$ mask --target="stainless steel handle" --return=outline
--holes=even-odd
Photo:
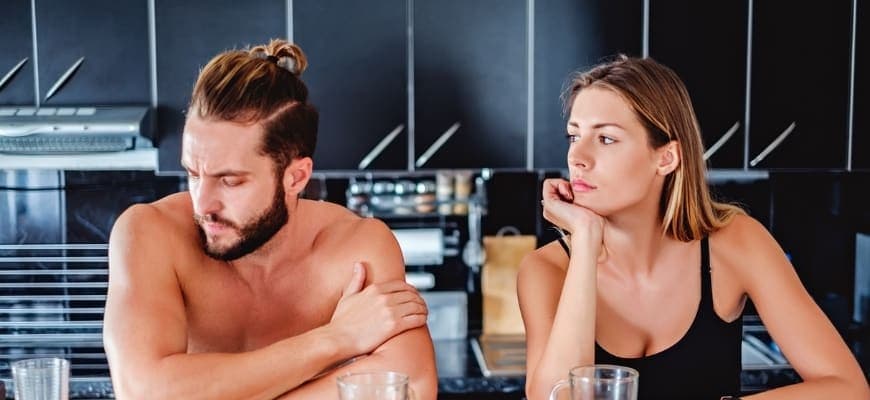
[[[418,168],[423,166],[431,157],[436,151],[440,149],[447,140],[458,130],[461,125],[459,120],[452,125],[443,133],[436,140],[416,161],[414,165]]]
[[[108,245],[106,244],[0,244],[0,250],[108,250]]]
[[[23,276],[29,275],[34,276],[38,275],[43,276],[47,275],[52,276],[92,275],[108,275],[108,269],[29,269],[15,269],[13,270],[0,270],[0,276],[4,275]]]
[[[386,148],[404,128],[404,124],[400,124],[395,128],[376,145],[360,162],[357,169],[361,170],[365,169],[375,158],[379,156],[382,151]]]
[[[106,297],[105,295],[0,295],[0,301],[7,302],[32,301],[38,302],[47,301],[105,301]]]
[[[85,57],[81,57],[70,67],[65,71],[49,90],[46,95],[44,101],[46,101],[59,91],[59,90],[69,79],[76,71],[81,65],[85,59]]]
[[[9,82],[26,63],[30,58],[26,57],[14,66],[13,66],[11,70],[6,73],[0,81],[0,90],[2,90],[5,85]]]
[[[725,134],[704,153],[703,158],[706,161],[722,147],[734,134],[739,128],[741,122],[737,121],[732,126]]]
[[[103,322],[101,321],[0,321],[0,327],[25,328],[57,328],[72,329],[95,328],[102,328]]]
[[[43,132],[47,130],[51,130],[51,126],[39,125],[28,125],[21,126],[12,126],[0,127],[0,136],[5,137],[22,137]]]
[[[43,282],[27,283],[7,283],[0,283],[0,288],[12,289],[17,288],[107,288],[109,283],[103,282],[80,282],[58,283]]]
[[[108,257],[102,256],[103,257],[93,256],[84,256],[80,257],[76,256],[32,256],[30,257],[0,257],[0,263],[8,263],[51,262],[82,263],[103,263],[108,262]]]
[[[9,314],[63,314],[67,313],[72,314],[101,314],[104,312],[104,308],[4,308],[0,310],[0,314],[4,313]]]
[[[755,166],[762,161],[792,133],[796,126],[796,122],[793,121],[780,135],[776,138],[757,156],[750,162],[750,166]]]

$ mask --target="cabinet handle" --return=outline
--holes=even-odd
[[[425,164],[429,159],[459,128],[462,125],[457,121],[451,126],[440,136],[436,140],[416,161],[414,165],[418,168]]]
[[[49,90],[44,100],[42,101],[46,101],[54,95],[69,79],[81,65],[86,57],[81,57],[59,78]]]
[[[740,121],[736,121],[732,126],[725,134],[704,153],[703,158],[706,161],[724,145],[734,134],[738,129],[740,125]]]
[[[360,162],[357,169],[361,170],[365,169],[384,149],[388,145],[392,142],[395,138],[404,128],[404,124],[400,124],[395,128],[376,145]]]
[[[14,66],[13,66],[11,70],[4,75],[2,79],[0,79],[0,91],[7,84],[26,63],[30,59],[26,57]]]
[[[782,143],[792,132],[796,126],[796,122],[793,121],[779,136],[775,139],[757,156],[750,162],[750,166],[755,166],[766,158],[766,156]]]

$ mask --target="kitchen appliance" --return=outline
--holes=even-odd
[[[154,147],[150,139],[153,115],[148,107],[124,106],[126,107],[0,107],[0,153],[23,154],[68,154],[102,152],[114,152]]]

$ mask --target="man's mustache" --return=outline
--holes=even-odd
[[[231,221],[220,216],[220,215],[213,213],[202,215],[194,214],[194,219],[197,224],[201,225],[205,223],[214,223],[224,225],[231,228],[238,229],[235,224]]]

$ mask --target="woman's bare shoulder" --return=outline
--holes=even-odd
[[[563,279],[567,269],[569,260],[569,256],[558,241],[559,240],[555,240],[542,246],[526,255],[520,263],[519,280],[535,280],[554,277]]]

